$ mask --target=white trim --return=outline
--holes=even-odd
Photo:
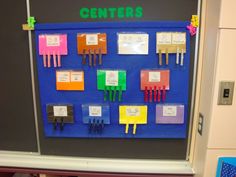
[[[189,162],[180,160],[179,161],[175,160],[141,160],[119,159],[113,159],[91,158],[80,158],[56,156],[51,156],[37,155],[33,153],[20,153],[14,152],[12,153],[4,151],[0,151],[0,166],[5,167],[10,167],[33,168],[41,169],[62,170],[82,171],[97,172],[107,172],[128,173],[132,173],[167,174],[195,174]]]
[[[196,96],[197,78],[198,62],[199,56],[200,32],[200,27],[198,27],[197,30],[195,42],[195,46],[194,63],[193,75],[192,88],[191,102],[190,115],[189,123],[188,140],[186,156],[186,160],[189,160],[190,156],[191,147],[191,143],[192,139],[191,139],[193,131],[194,116],[195,110],[196,112],[195,107]],[[199,23],[200,25],[201,13],[202,9],[201,8],[202,4],[202,0],[198,0],[197,14],[199,18]]]
[[[33,103],[34,115],[35,129],[37,145],[38,152],[41,153],[40,145],[39,130],[38,120],[37,111],[36,95],[35,86],[35,81],[34,66],[34,62],[32,42],[32,34],[30,29],[28,32],[29,51],[30,59],[30,64],[31,78],[32,92],[33,100],[32,98]],[[30,16],[30,0],[26,0],[27,14],[27,18],[31,17]]]

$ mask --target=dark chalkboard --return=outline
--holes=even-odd
[[[1,22],[0,35],[1,65],[0,76],[1,80],[0,105],[0,110],[1,114],[0,119],[0,150],[27,151],[37,151],[37,146],[34,116],[33,111],[33,106],[31,82],[30,72],[28,40],[28,33],[22,30],[21,26],[26,20],[26,7],[25,0],[19,0],[17,1],[3,1],[0,7],[0,16]]]

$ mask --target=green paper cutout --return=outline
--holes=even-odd
[[[106,98],[105,100],[106,90],[109,91],[109,101],[115,101],[116,99],[116,93],[119,89],[119,100],[120,102],[122,98],[122,91],[125,91],[126,89],[126,71],[124,70],[97,70],[97,89],[99,90],[103,90],[104,92],[104,101],[108,100]],[[106,85],[106,71],[118,71],[118,85],[116,86],[112,86]],[[112,91],[114,91],[114,93],[112,96]]]
[[[30,28],[34,28],[36,22],[35,17],[31,16],[27,19],[27,23]]]
[[[97,89],[100,90],[104,90],[104,89],[106,85],[105,86],[106,78],[106,71],[110,71],[108,70],[97,70]],[[119,87],[121,86],[123,91],[127,90],[126,89],[126,71],[124,70],[118,70],[118,81],[118,86],[115,87]],[[113,91],[114,89],[114,85],[112,89]],[[111,70],[113,71],[117,71],[117,70]]]

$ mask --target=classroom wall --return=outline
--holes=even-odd
[[[199,110],[204,116],[203,136],[197,134],[196,138],[194,158],[193,163],[196,173],[195,177],[214,177],[216,174],[216,169],[218,158],[221,156],[236,156],[236,135],[234,130],[236,123],[235,114],[236,116],[236,102],[234,97],[233,105],[229,106],[225,106],[217,105],[219,86],[219,81],[228,80],[236,81],[236,70],[234,69],[236,65],[236,57],[234,40],[236,40],[236,24],[233,18],[236,14],[234,8],[236,5],[236,1],[232,0],[209,0],[206,2],[205,15],[205,28],[203,29],[205,32],[204,42],[204,46],[202,58],[202,77],[200,95]]]

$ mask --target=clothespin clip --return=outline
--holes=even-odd
[[[137,125],[138,124],[134,123],[133,128],[133,135],[137,134],[136,133]]]
[[[184,62],[184,52],[182,48],[181,52],[181,56],[180,65],[183,66]]]
[[[119,92],[118,101],[121,102],[122,100],[122,86],[119,87]]]
[[[154,86],[154,96],[153,94],[154,98],[154,102],[157,102],[157,86]]]
[[[104,86],[104,101],[107,101],[107,86]]]
[[[148,90],[147,86],[145,86],[144,97],[144,101],[147,102],[148,102]]]
[[[159,87],[158,90],[158,97],[157,101],[160,102],[161,100],[161,87]]]
[[[34,30],[35,24],[36,22],[35,17],[31,16],[27,19],[27,24],[24,24],[22,25],[22,29],[26,31],[33,30]]]
[[[57,119],[54,119],[53,124],[53,129],[56,130],[57,128]]]
[[[170,64],[169,63],[169,52],[167,47],[166,52],[166,65]]]
[[[114,87],[113,100],[111,101],[115,102],[116,98],[116,88],[118,87]]]
[[[104,120],[101,120],[100,126],[100,130],[99,133],[102,133],[104,128]]]
[[[60,125],[60,130],[62,131],[64,128],[64,120],[65,119],[61,118]]]
[[[93,54],[93,66],[96,66],[96,62],[97,58],[96,53],[96,49],[94,49]]]
[[[166,90],[165,86],[163,86],[162,95],[162,101],[164,102],[166,98]]]
[[[179,63],[179,58],[180,50],[181,49],[177,48],[176,57],[176,65],[180,64]]]
[[[113,101],[112,92],[112,87],[111,86],[107,87],[109,88],[109,101]]]
[[[89,51],[89,55],[88,53],[89,57],[89,65],[91,68],[92,64],[92,53],[90,48]]]
[[[63,131],[64,127],[64,122],[63,118],[60,118],[59,122],[56,117],[53,122],[53,129],[56,130],[57,130],[57,127],[59,123],[60,131]]]
[[[162,66],[162,50],[159,50],[159,65]]]
[[[102,65],[102,52],[100,47],[99,50],[99,65]]]
[[[128,134],[129,128],[129,123],[127,122],[125,129],[125,133]]]
[[[149,102],[152,102],[152,87],[149,87]]]
[[[82,64],[85,65],[86,63],[86,51],[87,50],[83,49],[82,60]]]

